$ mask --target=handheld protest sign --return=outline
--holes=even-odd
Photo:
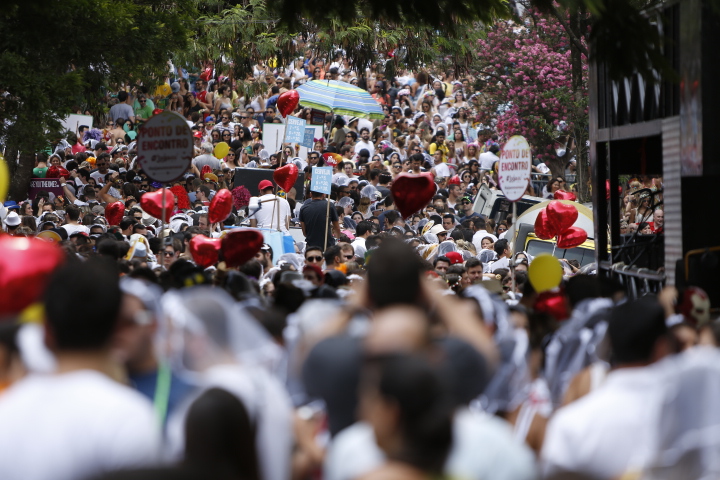
[[[152,117],[140,128],[137,142],[138,152],[137,160],[144,171],[152,180],[163,183],[168,183],[178,179],[185,173],[190,166],[193,155],[193,140],[191,131],[185,119],[177,113],[165,111]]]
[[[517,135],[510,138],[503,148],[500,154],[500,158],[498,170],[498,183],[504,195],[509,201],[514,202],[520,199],[524,194],[530,181],[531,167],[532,162],[530,146],[524,137]]]

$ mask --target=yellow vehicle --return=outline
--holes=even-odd
[[[505,238],[511,241],[514,253],[524,251],[533,256],[543,253],[549,253],[558,258],[563,258],[569,260],[575,259],[583,266],[595,262],[595,250],[593,217],[592,210],[579,203],[563,200],[563,203],[574,205],[578,211],[578,218],[574,224],[587,232],[589,238],[582,245],[569,249],[556,248],[554,240],[544,240],[537,237],[534,232],[534,223],[540,211],[548,205],[551,201],[544,201],[533,206],[518,216],[516,223],[508,231]]]

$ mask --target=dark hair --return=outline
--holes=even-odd
[[[73,221],[77,221],[79,218],[80,213],[80,209],[76,206],[71,204],[65,208],[65,211],[68,217]]]
[[[120,91],[117,97],[120,102],[125,102],[128,98],[129,94],[125,91]]]
[[[666,335],[668,331],[665,321],[665,311],[655,297],[642,297],[637,300],[625,303],[614,308],[611,313],[608,328],[608,334],[612,350],[612,359],[614,364],[649,362],[652,358],[654,348],[658,339]]]
[[[341,250],[341,246],[335,245],[327,248],[323,254],[324,259],[327,265],[331,265],[335,263],[335,257],[342,257]]]
[[[118,281],[119,274],[111,261],[96,259],[91,259],[84,262],[70,262],[56,271],[52,276],[45,291],[44,300],[48,327],[56,348],[61,351],[74,350],[89,350],[100,349],[107,346],[115,330],[122,296]]]
[[[475,257],[471,257],[473,258],[468,259],[465,264],[465,268],[468,269],[479,266],[482,266],[482,262],[477,258]]]
[[[379,394],[397,406],[399,415],[399,427],[403,445],[395,459],[413,466],[425,472],[440,475],[452,445],[452,401],[450,393],[451,389],[439,372],[420,356],[394,355],[377,360],[373,366],[377,368],[376,387]]]
[[[393,226],[400,218],[401,220],[401,216],[399,212],[395,210],[389,210],[385,212],[385,218],[390,226]]]
[[[438,262],[445,262],[449,264],[450,266],[451,262],[447,257],[443,256],[438,256],[433,262],[433,267],[436,267]]]
[[[317,246],[307,246],[305,250],[305,256],[307,256],[307,253],[311,251],[319,251],[322,255],[323,250],[321,247]]]
[[[402,242],[387,237],[373,253],[368,262],[368,280],[369,294],[372,304],[378,308],[396,304],[404,304],[417,305],[420,286],[420,274],[423,270],[423,266],[418,255],[408,246]]]
[[[575,275],[569,279],[565,287],[565,292],[570,304],[573,308],[583,300],[587,299],[600,297],[601,295],[599,282],[597,276],[581,275]]]
[[[197,467],[208,473],[208,478],[229,478],[247,480],[261,480],[255,443],[256,429],[244,404],[234,395],[223,389],[211,388],[198,397],[189,408],[185,423],[185,463],[192,467]],[[211,470],[217,475],[210,475]]]
[[[509,245],[509,244],[508,240],[504,239],[500,239],[494,243],[494,249],[495,253],[499,256],[503,254],[506,248],[507,249]]]
[[[367,233],[368,232],[372,232],[374,228],[374,225],[370,222],[369,222],[365,220],[360,222],[359,222],[356,228],[356,236],[361,236]]]
[[[498,145],[496,144],[492,144],[489,150],[489,151],[494,154],[498,153],[499,151],[500,150]]]

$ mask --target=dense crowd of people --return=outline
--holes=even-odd
[[[285,70],[257,64],[254,77],[266,90],[251,98],[231,79],[209,69],[196,76],[182,72],[151,92],[140,86],[111,97],[104,129],[85,126],[37,155],[34,178],[58,178],[64,195],[41,191],[33,198],[6,202],[0,213],[5,234],[54,242],[65,254],[33,306],[8,313],[0,332],[0,479],[224,479],[275,480],[321,478],[330,480],[451,478],[518,480],[561,477],[567,472],[602,480],[640,474],[655,478],[702,478],[698,476],[672,476],[676,469],[717,475],[714,433],[693,436],[701,425],[717,429],[710,387],[697,393],[697,384],[715,385],[720,329],[710,318],[707,295],[665,290],[660,296],[628,301],[622,287],[574,261],[558,261],[563,279],[552,291],[538,291],[532,278],[534,257],[513,245],[513,218],[487,218],[472,209],[480,188],[497,189],[496,161],[504,139],[472,120],[481,98],[472,92],[472,79],[404,72],[390,79],[372,69],[358,75],[341,55],[330,63],[310,55]],[[302,159],[295,143],[269,153],[262,143],[263,124],[284,122],[276,108],[278,95],[310,79],[337,79],[366,88],[386,112],[382,120],[323,115],[325,134]],[[167,224],[140,208],[141,197],[164,187],[148,176],[136,160],[138,127],[162,109],[183,114],[192,130],[196,153],[184,177],[168,185],[175,202]],[[204,269],[190,248],[195,237],[220,238],[239,226],[276,231],[286,238],[299,227],[303,235],[288,246],[265,241],[252,259],[234,269],[221,260]],[[425,207],[405,219],[397,209],[391,185],[398,175],[432,172],[437,192]],[[234,177],[246,169],[274,169],[293,162],[304,175],[304,190],[281,191],[271,179],[245,186]],[[623,212],[640,233],[662,232],[662,212],[643,200],[641,185],[631,185]],[[223,222],[210,222],[210,203],[222,188],[233,191],[233,211]],[[310,189],[313,166],[333,166],[331,195]],[[528,195],[551,198],[556,190],[571,190],[563,176],[550,176],[541,189],[528,185]],[[107,206],[121,201],[125,209],[118,222],[108,222]],[[311,123],[314,112],[299,106],[295,114]],[[663,421],[683,406],[683,417],[669,426]],[[226,155],[215,155],[223,141],[230,147]],[[696,392],[700,408],[687,408]]]

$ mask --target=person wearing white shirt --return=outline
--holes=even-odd
[[[667,419],[660,418],[659,411],[663,397],[661,393],[663,385],[662,366],[655,364],[669,352],[669,336],[663,308],[654,297],[643,297],[638,300],[615,307],[611,314],[607,332],[613,354],[613,368],[602,385],[584,397],[558,410],[549,422],[541,454],[544,473],[549,476],[559,472],[574,472],[600,479],[618,478],[641,471],[652,461],[658,423]]]
[[[364,258],[367,251],[366,244],[366,238],[373,234],[374,226],[374,222],[364,221],[357,224],[356,230],[356,234],[355,239],[352,243],[355,252],[355,256],[360,258]]]
[[[499,151],[499,147],[497,144],[493,144],[487,152],[482,153],[479,157],[480,169],[489,171],[493,169],[495,162],[499,161],[499,157],[496,155]]]
[[[67,223],[61,227],[67,231],[68,237],[74,233],[81,232],[89,234],[89,229],[87,226],[79,224],[80,209],[75,205],[68,205],[65,210],[66,214],[66,219]]]
[[[477,252],[479,252],[483,249],[482,244],[482,239],[489,236],[493,239],[493,243],[497,242],[497,237],[494,235],[487,232],[486,227],[486,222],[484,218],[480,217],[481,218],[474,218],[473,221],[474,224],[477,229],[473,235],[472,242],[475,247]]]
[[[4,459],[0,464],[0,477],[4,480],[38,479],[71,480],[94,477],[111,471],[149,466],[159,462],[161,436],[158,422],[150,402],[139,393],[115,380],[122,367],[113,352],[112,345],[116,335],[128,327],[120,324],[121,297],[117,272],[105,264],[92,260],[70,264],[57,270],[50,279],[44,295],[46,330],[46,341],[56,358],[56,371],[50,374],[31,374],[15,383],[0,395],[0,450]]]
[[[258,188],[262,196],[257,198],[260,208],[255,214],[250,217],[250,225],[254,228],[264,228],[278,230],[288,234],[291,214],[291,210],[288,201],[273,194],[273,185],[271,181],[267,180],[263,180],[259,184]]]
[[[510,248],[509,243],[506,239],[501,239],[494,242],[494,249],[497,256],[497,260],[490,264],[490,272],[494,272],[499,269],[504,268],[509,268],[509,260],[512,253]]]
[[[367,149],[371,158],[375,152],[375,147],[370,139],[370,131],[366,128],[361,128],[360,133],[361,139],[354,145],[354,151],[357,155],[362,149]]]

